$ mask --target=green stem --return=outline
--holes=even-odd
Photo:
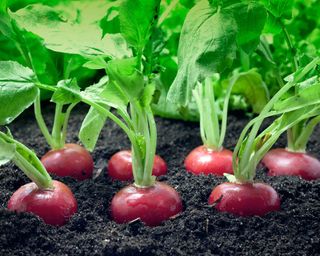
[[[63,109],[63,105],[61,104],[56,104],[54,120],[52,131],[52,136],[54,144],[53,148],[51,149],[59,149],[63,147],[61,140],[62,138],[62,129],[64,118],[62,111]]]
[[[207,114],[205,120],[206,123],[207,121],[206,127],[208,127],[207,136],[209,139],[209,143],[208,147],[209,149],[220,150],[219,146],[220,128],[218,113],[217,105],[215,100],[215,96],[213,88],[213,84],[211,79],[206,79],[205,84],[203,99],[204,99],[204,106],[207,110]]]
[[[286,28],[282,23],[281,26],[287,45],[289,49],[290,54],[292,58],[293,70],[296,71],[298,70],[299,66],[298,60],[296,56],[292,41],[290,36]],[[295,144],[296,144],[297,134],[299,133],[300,129],[299,124],[296,125],[298,126],[293,126],[292,128],[288,129],[287,134],[287,144],[288,144],[287,148],[293,151],[297,150],[296,149]],[[295,89],[295,93],[297,93],[297,86]]]
[[[198,88],[195,88],[192,92],[196,103],[199,111],[200,117],[200,133],[203,144],[207,144],[206,141],[207,141],[206,134],[204,128],[205,127],[204,120],[206,120],[202,117],[204,116],[202,102],[200,99],[200,95],[202,94],[202,89],[200,87],[202,86],[198,86]]]
[[[146,152],[144,151],[145,149],[144,142],[145,144],[145,138],[143,135],[144,131],[141,131],[141,126],[144,126],[146,121],[145,119],[145,115],[142,114],[140,110],[140,106],[135,102],[130,102],[130,109],[131,117],[133,121],[133,126],[134,126],[133,130],[136,136],[135,135],[135,140],[131,142],[132,146],[132,158],[133,174],[135,183],[139,186],[143,183],[144,161]],[[144,125],[141,124],[144,123]]]
[[[77,104],[78,103],[73,103],[69,105],[65,113],[63,126],[62,127],[61,145],[61,147],[64,147],[66,140],[67,133],[68,123],[70,116],[70,114],[73,109]]]
[[[47,142],[52,149],[54,144],[54,143],[52,138],[49,132],[42,115],[41,109],[40,94],[36,97],[36,99],[34,103],[34,111],[36,120],[39,127]]]
[[[240,161],[239,162],[239,166],[240,170],[245,170],[247,165],[250,161],[250,158],[252,153],[254,141],[257,134],[263,121],[263,119],[261,119],[254,124],[251,130],[247,139],[245,148]],[[268,102],[260,113],[259,116],[263,116],[267,114],[272,108],[275,102],[277,102],[283,94],[287,92],[294,84],[293,82],[289,82],[278,91],[269,102]],[[238,141],[237,145],[240,142]]]
[[[135,140],[135,135],[120,119],[108,110],[97,103],[88,99],[84,98],[83,97],[82,101],[87,104],[93,107],[101,113],[105,115],[105,116],[109,118],[117,124],[127,135],[131,143],[133,143]]]
[[[193,91],[193,94],[199,111],[200,119],[200,131],[203,144],[208,148],[214,150],[220,150],[219,143],[220,128],[217,109],[215,99],[212,81],[210,78],[207,78],[204,83],[199,83]]]
[[[18,168],[22,170],[28,178],[35,182],[38,187],[42,189],[49,189],[53,188],[52,181],[50,176],[34,152],[21,143],[10,137],[2,132],[0,132],[0,137],[6,141],[12,143],[16,144],[16,151],[14,156],[12,160]]]
[[[292,41],[291,42],[291,38],[286,28],[282,23],[281,26],[281,27],[285,37],[285,39],[287,43],[291,56],[292,56],[293,64],[294,71],[298,70],[299,67],[299,63],[297,58],[295,52]]]
[[[134,126],[134,131],[136,135],[136,140],[132,144],[133,152],[132,150],[133,170],[135,185],[142,187],[148,187],[154,185],[155,179],[152,175],[152,171],[153,167],[155,154],[156,150],[156,143],[157,137],[156,126],[151,108],[148,106],[142,108],[139,102],[135,101],[130,103],[131,114]]]
[[[310,120],[301,132],[299,136],[297,138],[295,142],[295,152],[305,152],[306,147],[310,137],[313,132],[315,127],[320,121],[320,116],[317,116]]]
[[[157,139],[157,132],[156,125],[152,111],[150,107],[146,108],[146,112],[148,123],[149,133],[150,137],[146,146],[146,158],[144,171],[143,184],[144,186],[148,186],[153,185],[155,180],[153,176],[152,177],[152,172],[154,163],[154,159],[156,151]]]
[[[241,65],[244,71],[248,71],[250,68],[250,60],[249,56],[244,50],[240,49],[240,57]]]
[[[222,149],[224,141],[226,133],[227,125],[228,111],[229,101],[233,87],[238,77],[236,77],[230,81],[227,90],[226,95],[224,101],[222,116],[221,126],[219,143],[218,145],[220,149],[221,147]]]
[[[158,27],[162,26],[161,25],[170,13],[176,6],[179,2],[179,0],[172,0],[168,7],[165,10],[160,17],[158,21]]]
[[[121,109],[117,109],[117,112],[122,119],[123,119],[130,130],[133,130],[134,128],[133,122],[132,121],[126,110]]]
[[[69,59],[68,59],[66,64],[65,58],[66,60],[66,55],[63,55],[63,60],[64,58],[63,63],[64,63],[63,74],[64,79],[66,79],[70,78],[70,71],[71,71],[70,69],[73,58],[68,56]]]

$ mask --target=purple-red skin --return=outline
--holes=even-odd
[[[232,161],[232,151],[225,149],[220,150],[222,151],[216,151],[208,149],[204,146],[199,146],[190,152],[186,158],[184,163],[186,170],[196,175],[202,174],[207,175],[211,174],[219,176],[223,176],[224,173],[233,174]]]
[[[280,208],[280,199],[276,191],[270,186],[264,183],[247,183],[243,184],[233,183],[226,182],[215,187],[210,196],[208,201],[209,205],[215,204],[215,208],[219,211],[223,212],[227,212],[239,216],[262,216],[270,212],[274,211],[278,211]]]
[[[61,226],[67,223],[71,216],[77,212],[77,202],[73,194],[69,188],[64,184],[58,181],[53,181],[53,189],[39,189],[36,184],[32,182],[20,187],[10,198],[8,204],[8,209],[12,211],[21,212],[27,212],[32,213],[38,216],[47,224],[57,226]]]
[[[91,178],[93,173],[94,165],[92,157],[88,151],[80,145],[74,144],[66,144],[62,149],[52,150],[48,152],[41,158],[41,162],[49,173],[54,174],[60,177],[64,177],[67,176],[72,177],[80,181]]]
[[[320,161],[314,157],[311,156],[306,153],[296,152],[292,152],[282,148],[277,148],[279,149],[274,149],[268,152],[262,160],[262,164],[265,165],[268,170],[268,175],[273,176],[298,176],[306,180],[314,180],[320,178]]]
[[[139,219],[147,226],[156,226],[160,224],[164,221],[178,214],[182,211],[182,202],[180,197],[176,190],[164,183],[160,182],[156,182],[153,186],[146,188],[139,188],[134,185],[130,185],[120,190],[113,198],[111,204],[111,214],[114,221],[120,224],[130,222]]]
[[[132,154],[130,150],[122,150],[113,155],[110,159],[108,163],[108,175],[113,179],[123,181],[133,180],[132,161]],[[167,165],[165,161],[159,156],[155,154],[153,170],[152,171],[152,175],[157,176],[165,175],[167,172]]]

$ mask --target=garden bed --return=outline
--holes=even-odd
[[[129,148],[129,143],[124,134],[114,123],[108,122],[93,153],[96,175],[95,179],[78,182],[70,178],[59,179],[71,187],[78,201],[79,209],[67,225],[59,228],[46,225],[33,215],[25,213],[15,214],[6,210],[6,204],[13,192],[22,185],[29,181],[21,171],[11,164],[0,168],[0,255],[315,255],[320,253],[320,181],[307,182],[295,177],[267,177],[263,169],[259,169],[257,179],[271,184],[278,192],[281,198],[281,211],[268,214],[264,217],[242,218],[219,212],[207,205],[208,197],[213,187],[226,179],[209,176],[194,176],[186,172],[183,167],[183,160],[189,151],[201,143],[198,124],[157,118],[158,132],[158,146],[157,153],[167,161],[169,169],[168,174],[159,179],[170,184],[181,194],[184,205],[184,211],[174,219],[168,221],[157,227],[149,228],[138,222],[121,225],[117,224],[110,219],[109,204],[114,194],[127,183],[113,182],[106,175],[106,162],[117,150]],[[37,152],[39,156],[46,152],[48,147],[37,126],[30,109],[9,126],[15,138],[29,146]],[[241,130],[249,119],[238,113],[232,113],[230,117],[225,147],[233,148]],[[69,141],[77,142],[77,132],[87,109],[81,104],[74,112],[70,120]],[[309,143],[310,152],[320,158],[320,144],[316,140],[320,135],[320,129],[316,129]],[[48,122],[53,119],[51,110],[49,106],[43,110]],[[285,141],[282,137],[276,146],[285,146]]]

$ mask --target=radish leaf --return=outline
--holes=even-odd
[[[16,62],[10,61],[0,61],[0,100],[1,104],[0,113],[0,125],[5,125],[11,122],[33,103],[35,99],[39,92],[38,88],[34,85],[34,74],[31,69],[25,67]]]

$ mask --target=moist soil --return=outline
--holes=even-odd
[[[14,191],[29,181],[24,174],[13,165],[9,164],[0,168],[0,255],[148,255],[320,255],[320,181],[307,182],[296,177],[268,177],[263,167],[257,170],[257,180],[263,181],[274,187],[281,197],[281,211],[270,213],[263,217],[236,217],[226,213],[222,213],[207,205],[207,201],[212,188],[225,181],[224,177],[204,176],[194,176],[186,172],[183,166],[183,160],[190,150],[201,144],[198,124],[180,121],[157,118],[158,132],[158,144],[157,153],[167,161],[169,169],[168,174],[158,179],[171,185],[180,193],[184,204],[184,210],[181,214],[157,227],[150,228],[137,221],[130,224],[116,224],[110,217],[109,205],[114,194],[128,183],[122,182],[113,182],[107,175],[107,160],[119,150],[129,148],[129,143],[124,133],[113,123],[107,122],[93,155],[95,163],[95,177],[89,180],[78,182],[70,178],[54,178],[63,181],[72,189],[78,201],[79,207],[78,212],[65,226],[57,228],[45,224],[33,214],[9,212],[6,208],[7,202]],[[28,110],[9,127],[16,138],[32,148],[41,156],[49,149],[36,124],[31,110]],[[233,149],[240,132],[248,120],[242,113],[230,113],[229,125],[225,143],[225,147]],[[68,142],[78,142],[77,133],[87,108],[81,104],[74,112],[70,121]],[[308,149],[311,153],[320,159],[320,145],[319,141],[320,129],[317,129],[311,138]],[[52,107],[46,106],[43,111],[49,124],[53,118]],[[276,146],[285,146],[285,137],[279,140]]]

